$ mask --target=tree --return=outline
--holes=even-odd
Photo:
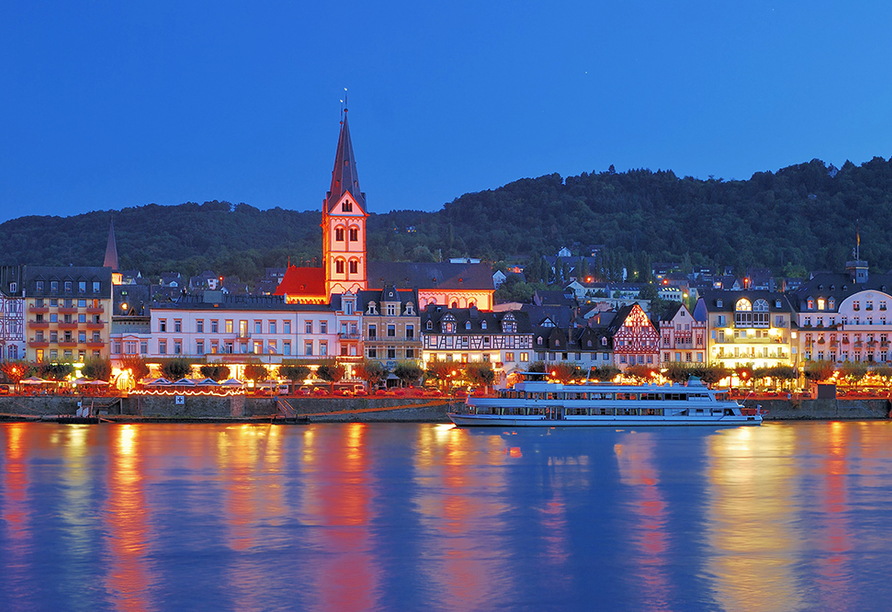
[[[593,369],[590,374],[590,378],[604,382],[613,380],[618,375],[622,372],[620,369],[612,365],[602,365]]]
[[[436,360],[428,362],[428,367],[426,371],[426,378],[438,380],[441,387],[446,388],[450,379],[455,377],[462,372],[461,363]]]
[[[657,373],[657,369],[653,366],[649,366],[642,364],[636,364],[628,367],[623,373],[624,376],[634,379],[640,383],[648,382],[653,380]]]
[[[310,374],[310,370],[307,366],[301,365],[292,365],[287,365],[279,366],[279,375],[288,380],[293,384],[297,382],[303,382]]]
[[[804,368],[804,375],[806,379],[815,382],[823,381],[828,379],[835,373],[835,365],[832,361],[818,360],[816,361],[806,361]]]
[[[111,377],[112,368],[110,360],[99,357],[95,357],[86,361],[82,370],[83,376],[90,380],[109,381]]]
[[[326,360],[317,368],[316,375],[321,379],[330,383],[332,394],[334,391],[334,384],[342,380],[346,372],[345,367],[334,360]]]
[[[365,359],[354,366],[354,374],[359,378],[367,382],[369,390],[377,387],[385,378],[388,372],[384,365],[379,361]]]
[[[416,361],[412,360],[402,360],[397,363],[394,369],[394,373],[404,385],[414,384],[416,382],[421,378],[425,371],[420,367]]]
[[[244,377],[248,380],[254,381],[255,383],[267,380],[271,377],[268,368],[262,364],[258,363],[247,363],[244,369]]]
[[[191,363],[185,359],[181,358],[173,358],[162,364],[161,369],[162,376],[172,381],[178,380],[187,376],[191,373]]]
[[[551,377],[565,384],[574,378],[578,378],[581,372],[579,365],[575,363],[567,362],[556,362],[558,363],[547,364],[548,372]]]
[[[226,380],[230,377],[230,369],[227,365],[213,364],[208,364],[200,367],[199,370],[202,376],[218,382]]]
[[[17,385],[20,380],[33,374],[35,370],[34,365],[24,361],[16,360],[5,360],[0,365],[0,369],[9,381]]]
[[[45,379],[59,381],[64,379],[74,372],[74,366],[70,363],[43,363],[38,366],[38,371],[40,376]]]
[[[464,377],[467,382],[473,386],[478,387],[483,387],[486,391],[490,387],[495,379],[495,373],[490,362],[473,362],[467,364],[464,373]]]
[[[133,381],[137,382],[149,376],[150,372],[150,369],[143,357],[139,355],[126,355],[121,362],[121,371],[130,371],[130,376]]]
[[[845,361],[840,368],[840,376],[844,378],[850,385],[857,385],[865,376],[867,372],[867,365],[863,362],[857,362]]]

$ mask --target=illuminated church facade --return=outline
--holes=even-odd
[[[289,266],[275,294],[285,296],[286,303],[305,304],[329,304],[333,295],[356,294],[368,290],[382,290],[386,287],[417,290],[419,309],[435,304],[453,308],[475,308],[485,311],[492,310],[494,290],[490,265],[476,263],[369,262],[367,255],[367,210],[366,194],[361,191],[351,137],[345,108],[340,131],[330,187],[323,201],[321,229],[323,233],[323,268]]]

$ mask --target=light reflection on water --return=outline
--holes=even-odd
[[[892,593],[886,577],[892,570],[892,427],[886,422],[865,423],[806,423],[708,431],[703,429],[478,431],[428,424],[258,425],[127,425],[69,426],[29,423],[0,424],[0,573],[5,584],[0,609],[174,610],[178,609],[435,610],[809,610],[884,609]]]

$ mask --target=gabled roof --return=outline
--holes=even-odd
[[[326,294],[325,280],[325,272],[324,268],[303,267],[297,267],[292,265],[287,270],[282,280],[273,295],[278,296],[289,296],[299,298],[303,296],[310,297],[320,296]]]
[[[487,264],[419,263],[406,262],[369,262],[367,266],[368,288],[381,290],[388,285],[393,285],[397,288],[485,290],[490,291],[494,290],[491,266]]]
[[[332,177],[331,187],[326,197],[327,212],[331,213],[333,209],[348,191],[352,197],[361,208],[366,211],[365,195],[360,190],[354,154],[347,119],[347,110],[345,109],[339,137]]]
[[[422,331],[426,331],[426,323],[430,320],[434,327],[434,333],[440,333],[439,324],[443,321],[455,321],[458,329],[455,334],[502,334],[502,321],[507,320],[516,323],[516,334],[531,333],[531,328],[529,319],[523,311],[508,311],[502,312],[480,311],[475,308],[453,309],[448,309],[444,306],[429,305],[421,315]]]

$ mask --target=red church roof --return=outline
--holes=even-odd
[[[284,295],[294,298],[326,296],[325,268],[317,267],[297,267],[292,265],[288,267],[282,280],[275,292],[274,295]]]

